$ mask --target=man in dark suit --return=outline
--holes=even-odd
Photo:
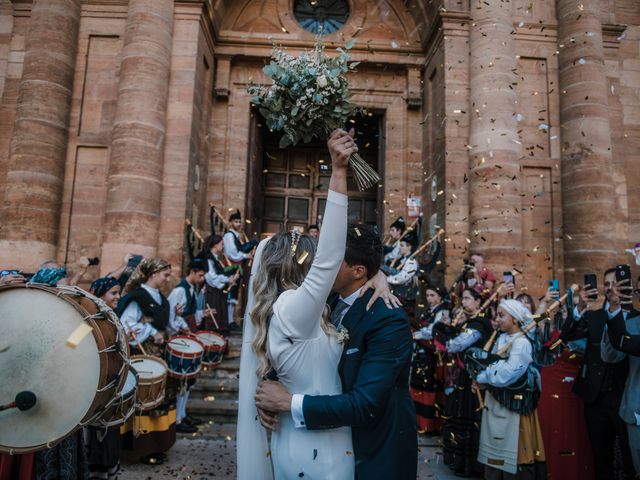
[[[631,479],[635,475],[628,444],[628,437],[625,423],[618,414],[628,372],[628,363],[626,359],[617,363],[605,363],[601,357],[601,343],[605,326],[611,315],[615,313],[616,307],[611,311],[612,299],[617,306],[617,300],[612,290],[615,283],[615,267],[605,271],[604,280],[605,302],[603,308],[595,310],[595,302],[588,297],[598,294],[597,290],[589,290],[588,285],[580,291],[580,301],[574,312],[574,321],[567,325],[562,335],[563,339],[570,340],[586,338],[586,347],[583,362],[573,391],[585,402],[585,418],[590,442],[592,447],[596,480],[610,480],[614,465],[614,444],[617,436],[622,452],[624,470]],[[630,313],[632,317],[638,313]]]
[[[313,430],[351,426],[356,466],[356,479],[388,478],[415,480],[417,468],[417,431],[414,406],[409,393],[409,375],[412,351],[412,336],[407,317],[401,309],[390,309],[379,299],[368,309],[371,292],[360,297],[360,291],[366,282],[377,273],[382,260],[382,247],[377,232],[371,227],[360,225],[349,227],[345,257],[334,284],[335,299],[329,302],[333,308],[330,318],[341,337],[345,339],[342,357],[338,366],[344,394],[329,396],[292,395],[277,382],[269,381],[260,385],[255,398],[264,426],[276,429],[273,419],[264,412],[290,413],[298,427]]]

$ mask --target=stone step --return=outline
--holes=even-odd
[[[239,378],[222,378],[218,377],[202,376],[197,379],[197,381],[191,392],[203,392],[215,394],[226,393],[232,393],[237,395],[239,387]]]
[[[228,418],[232,419],[232,423],[237,418],[238,404],[237,396],[235,399],[223,398],[219,398],[213,395],[202,398],[190,398],[188,404],[187,409],[189,413],[195,416],[206,418],[210,416]]]
[[[231,423],[222,421],[220,422],[212,418],[207,421],[198,427],[198,432],[193,434],[178,434],[178,436],[184,438],[192,440],[200,439],[213,440],[224,440],[228,441],[235,440],[236,436],[236,423]],[[197,417],[202,420],[206,419],[203,417]]]

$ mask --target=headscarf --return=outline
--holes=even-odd
[[[100,298],[104,296],[110,289],[119,284],[118,280],[111,276],[107,276],[98,278],[91,283],[90,290],[96,297]]]
[[[56,286],[57,282],[66,277],[67,277],[66,269],[61,267],[57,268],[47,268],[49,267],[39,269],[34,276],[30,279],[29,284],[43,284],[48,285],[53,287]]]
[[[520,328],[524,328],[533,321],[532,315],[529,310],[524,304],[517,300],[511,299],[503,299],[499,304],[499,308],[501,308],[511,315],[519,324]]]

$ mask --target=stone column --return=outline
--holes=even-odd
[[[601,24],[599,18],[600,0],[557,0],[559,57],[560,109],[562,153],[561,161],[564,245],[564,265],[567,282],[577,282],[582,285],[582,274],[588,272],[601,273],[615,262],[616,254],[614,235],[615,223],[615,193],[612,172],[611,139]]]
[[[498,273],[512,268],[521,263],[520,172],[520,161],[522,149],[517,133],[516,106],[517,95],[512,85],[516,80],[514,72],[516,64],[515,42],[512,33],[512,2],[502,0],[472,0],[470,7],[472,19],[470,29],[470,112],[470,135],[469,142],[470,156],[469,177],[470,229],[471,249],[484,255],[486,265]]]
[[[58,230],[68,135],[68,127],[80,12],[80,0],[35,0],[32,7],[30,25],[26,40],[23,71],[18,90],[18,98],[13,135],[11,139],[4,200],[0,222],[0,264],[7,266],[18,266],[32,271],[42,261],[56,257]]]
[[[102,254],[104,269],[117,266],[126,252],[151,256],[156,254],[159,230],[166,118],[173,26],[173,0],[130,0],[122,57],[116,112],[114,123],[108,181],[108,191]]]

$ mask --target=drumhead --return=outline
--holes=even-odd
[[[131,366],[137,373],[140,379],[150,379],[157,378],[165,374],[166,374],[166,368],[164,363],[153,358],[131,358]]]
[[[212,332],[201,332],[196,334],[199,341],[206,345],[215,345],[222,346],[226,343],[224,337],[216,333]]]
[[[138,377],[136,376],[136,372],[131,369],[129,369],[123,389],[121,393],[122,397],[126,397],[130,395],[137,387],[138,381]]]
[[[14,408],[0,412],[0,450],[8,451],[12,449],[35,450],[50,442],[57,441],[74,431],[92,406],[100,380],[100,359],[96,341],[91,334],[87,335],[74,350],[65,345],[67,339],[83,321],[80,313],[70,302],[56,296],[55,289],[17,288],[0,289],[0,317],[2,321],[2,335],[0,346],[0,404],[12,402],[20,391],[31,391],[37,396],[37,403],[31,410],[23,411]]]
[[[178,352],[187,353],[196,353],[203,352],[204,350],[201,343],[196,340],[186,337],[175,337],[170,339],[167,343],[171,350]]]

